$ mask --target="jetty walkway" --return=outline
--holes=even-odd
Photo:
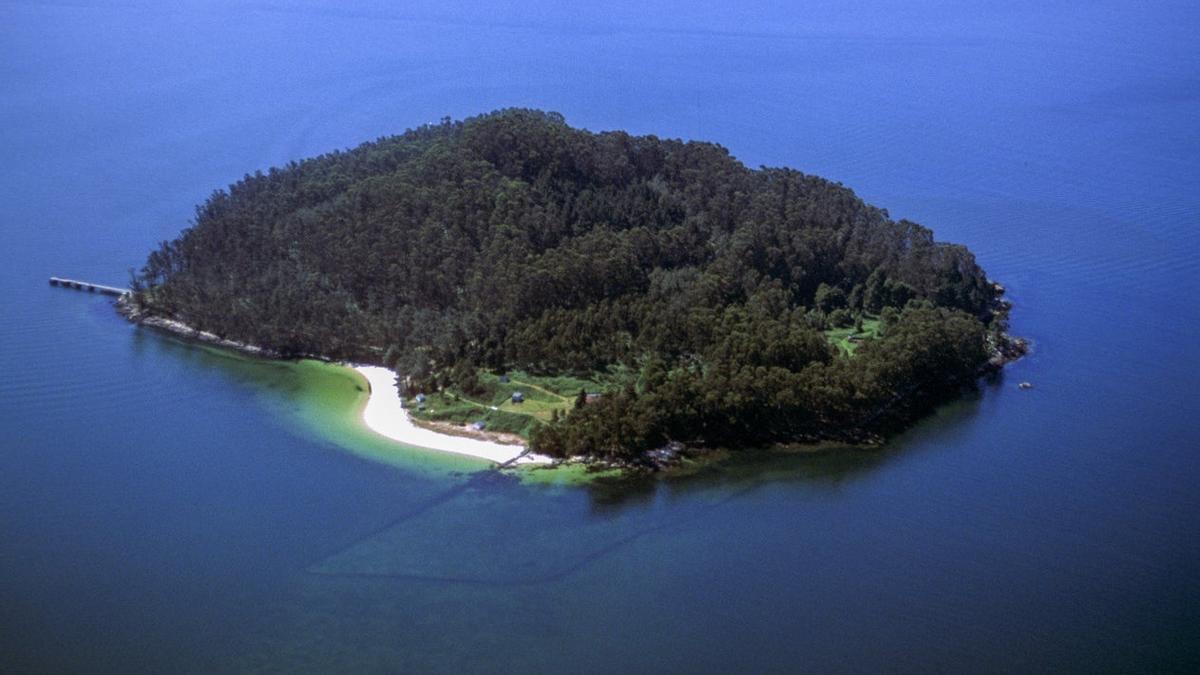
[[[104,294],[118,297],[123,296],[129,293],[129,289],[110,286],[88,282],[52,276],[49,280],[50,285]]]

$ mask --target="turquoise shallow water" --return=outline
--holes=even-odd
[[[292,5],[2,4],[0,47],[0,234],[0,671],[181,671],[247,670],[492,671],[1194,670],[1200,666],[1200,508],[1197,214],[1200,208],[1200,56],[1193,47],[1199,16],[1190,3],[970,6],[959,3],[752,5],[640,3],[608,8],[345,5],[317,1]],[[788,456],[756,455],[685,479],[582,486],[523,482],[428,454],[394,455],[351,436],[338,417],[312,413],[332,385],[300,367],[231,357],[129,326],[101,298],[47,287],[52,273],[119,285],[155,241],[175,235],[207,192],[248,172],[449,116],[464,116],[510,104],[560,110],[574,125],[719,141],[749,165],[787,164],[844,182],[870,201],[971,247],[1017,303],[1012,329],[1034,341],[1033,354],[879,451]]]

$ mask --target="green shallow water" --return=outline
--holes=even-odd
[[[331,443],[359,457],[412,472],[443,476],[490,470],[495,465],[488,460],[407,445],[376,434],[363,423],[361,416],[369,395],[369,386],[365,378],[346,365],[310,359],[290,361],[265,360],[203,345],[195,345],[223,362],[222,367],[254,383],[263,406],[275,412],[290,431],[319,441]],[[525,484],[550,486],[574,485],[620,477],[620,471],[597,471],[581,465],[566,465],[559,467],[519,467],[507,471]]]
[[[313,360],[270,362],[235,355],[230,357],[241,362],[233,368],[239,368],[261,388],[263,404],[278,412],[294,431],[338,446],[358,456],[410,471],[426,472],[434,475],[485,470],[493,464],[489,461],[402,444],[374,433],[362,423],[361,414],[367,400],[369,388],[366,380],[352,369],[341,365]]]

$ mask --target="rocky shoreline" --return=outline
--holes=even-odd
[[[1029,350],[1029,344],[1027,340],[1011,335],[1004,330],[1007,326],[1008,316],[1013,306],[1012,302],[1003,297],[1006,291],[1005,287],[998,282],[992,281],[992,287],[997,292],[991,308],[991,324],[1000,329],[988,334],[987,340],[991,356],[985,365],[981,367],[979,374],[982,375],[999,370],[1005,365],[1019,359],[1027,354]]]
[[[190,340],[237,351],[262,358],[278,358],[282,355],[273,350],[246,343],[223,338],[213,333],[195,328],[182,321],[151,314],[135,306],[127,294],[115,302],[116,311],[133,323],[146,326]],[[316,355],[310,357],[320,360],[328,360]]]

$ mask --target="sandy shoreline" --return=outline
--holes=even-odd
[[[404,408],[395,383],[395,372],[381,366],[351,365],[369,382],[370,392],[361,419],[370,430],[386,438],[411,446],[480,458],[498,463],[505,463],[524,453],[526,449],[523,445],[513,445],[443,433],[417,426]],[[274,352],[257,346],[225,339],[211,333],[198,330],[181,321],[155,316],[145,316],[119,300],[116,304],[118,310],[133,322],[180,335],[197,341],[262,357],[273,358],[279,356]],[[516,464],[548,464],[552,459],[543,455],[529,454],[518,459]]]
[[[498,463],[504,463],[525,452],[525,447],[439,433],[415,425],[404,407],[395,383],[396,374],[389,369],[378,366],[357,365],[352,367],[368,381],[370,388],[368,400],[361,416],[367,427],[381,436],[409,445],[486,459]],[[520,458],[517,463],[524,464],[543,464],[552,461],[549,457],[531,454]]]

